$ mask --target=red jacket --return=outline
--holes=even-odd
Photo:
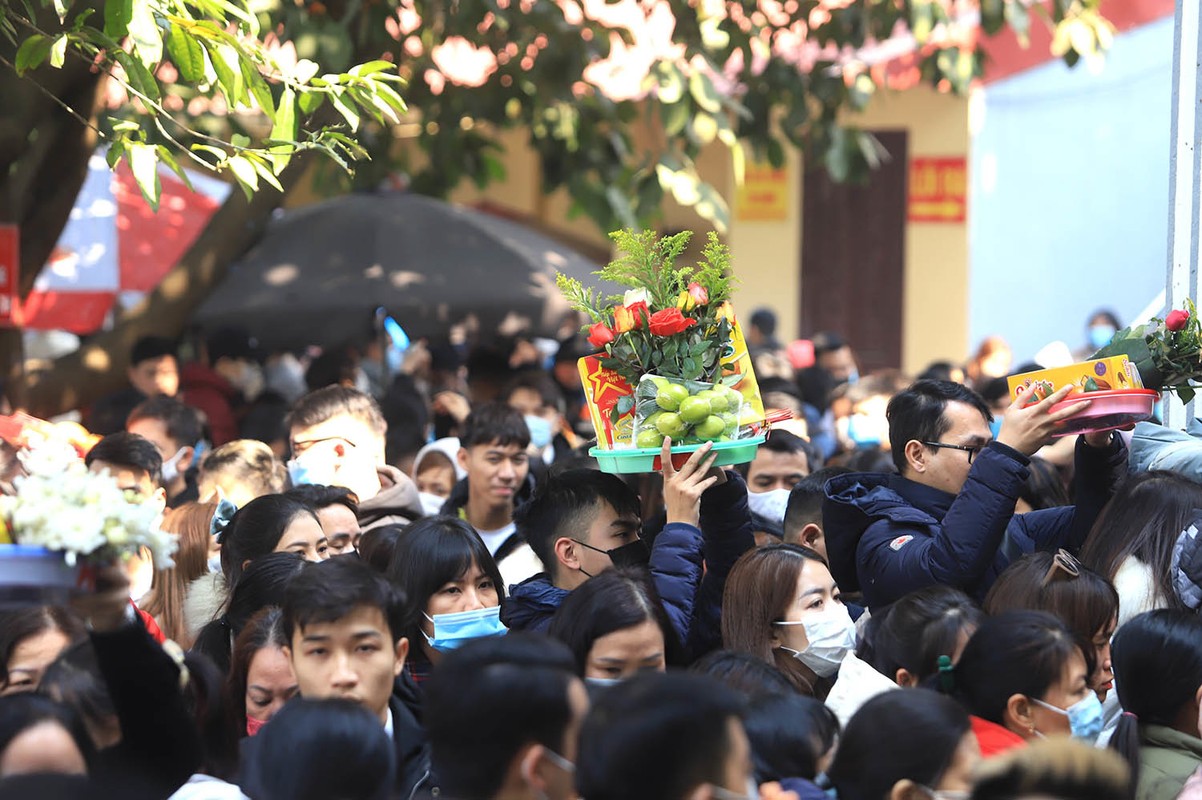
[[[1021,736],[1000,725],[975,716],[970,717],[972,729],[978,740],[982,757],[988,758],[1002,754],[1016,748],[1025,747],[1027,743]]]
[[[147,631],[155,641],[158,644],[162,645],[166,639],[165,635],[152,616],[140,608],[130,600],[137,615],[144,625]]]

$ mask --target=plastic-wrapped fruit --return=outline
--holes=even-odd
[[[733,434],[738,427],[739,422],[737,414],[732,412],[724,412],[719,415],[724,424],[724,432],[727,434]]]
[[[689,397],[688,389],[681,384],[669,384],[660,388],[656,395],[656,402],[658,406],[666,411],[676,411],[684,400]]]
[[[656,422],[656,428],[658,432],[664,436],[670,436],[676,439],[683,434],[689,428],[677,413],[670,412],[664,412]]]
[[[745,399],[743,394],[731,387],[725,387],[725,391],[728,399],[728,410],[737,412],[742,405]]]
[[[728,410],[729,404],[729,399],[727,394],[724,390],[718,389],[706,390],[698,393],[697,397],[704,397],[710,404],[711,413],[720,413]]]
[[[649,428],[641,431],[636,438],[636,447],[645,449],[662,447],[665,436],[655,429]]]
[[[692,424],[700,423],[708,417],[711,413],[710,402],[706,399],[699,396],[693,396],[682,400],[679,406],[679,415],[686,422]]]
[[[716,415],[711,415],[696,425],[694,432],[699,438],[710,440],[714,440],[720,437],[725,432],[726,424],[720,416]]]

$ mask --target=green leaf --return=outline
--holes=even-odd
[[[173,23],[170,27],[167,42],[168,50],[173,62],[179,70],[181,75],[185,81],[198,84],[206,82],[205,60],[202,45],[179,25]]]
[[[117,138],[112,141],[106,154],[106,161],[110,169],[115,169],[118,164],[125,153],[125,140],[121,138]]]
[[[220,148],[203,144],[193,144],[190,149],[195,152],[204,153],[215,157],[215,165],[219,165],[224,164],[228,156],[227,152]]]
[[[157,212],[161,193],[161,185],[157,170],[158,156],[158,150],[156,146],[135,142],[130,142],[127,148],[127,158],[134,178],[146,202]]]
[[[128,30],[133,43],[133,48],[142,64],[148,69],[152,69],[162,59],[163,49],[162,35],[154,15],[151,4],[145,0],[140,0],[134,4],[132,16],[128,26]]]
[[[15,58],[15,68],[20,77],[29,71],[37,68],[45,61],[50,52],[52,41],[49,37],[39,34],[34,34],[25,40],[18,49]]]
[[[712,114],[718,113],[721,109],[721,99],[709,76],[699,70],[693,72],[689,79],[689,90],[693,98],[702,109]]]
[[[349,103],[344,97],[344,90],[338,88],[331,96],[332,103],[349,125],[352,131],[357,131],[360,123],[360,115],[354,106]]]
[[[49,51],[49,60],[51,65],[56,68],[60,68],[64,65],[68,38],[67,34],[61,34],[54,39]]]
[[[158,145],[157,150],[160,161],[170,168],[190,190],[193,189],[189,176],[180,166],[170,149],[163,145]]]
[[[141,62],[123,50],[119,50],[115,54],[116,59],[126,71],[129,84],[132,89],[148,98],[156,103],[160,98],[160,88],[157,80]],[[149,113],[154,113],[153,109],[148,109]]]
[[[300,94],[298,100],[298,105],[301,113],[307,116],[313,114],[326,101],[326,93],[318,91],[307,91]]]
[[[128,33],[129,25],[133,18],[134,11],[133,6],[133,0],[105,0],[104,13],[104,33],[111,38],[117,40],[123,39]]]
[[[60,23],[65,22],[65,17],[67,13],[69,4],[69,0],[54,0],[53,3],[56,14],[58,16]]]
[[[208,52],[210,61],[228,103],[232,107],[241,104],[249,104],[249,99],[240,74],[234,72],[227,57],[227,52],[232,52],[228,46],[207,40],[203,40],[204,47]]]
[[[297,132],[296,109],[296,95],[292,88],[286,87],[283,92],[276,113],[274,123],[270,136],[271,139],[286,141],[295,141]],[[292,148],[287,146],[272,147],[270,156],[276,174],[280,174],[289,162],[292,152]]]
[[[374,60],[355,66],[350,70],[350,74],[357,77],[361,77],[388,70],[396,70],[396,65],[390,62],[382,60]]]
[[[271,90],[259,71],[257,66],[246,57],[239,54],[238,61],[242,77],[249,91],[262,111],[269,116],[273,116],[275,112]]]
[[[258,190],[259,177],[254,165],[250,160],[243,156],[238,155],[228,159],[228,165],[245,193],[248,200],[253,197],[254,192]]]
[[[277,190],[283,193],[283,188],[265,160],[259,157],[248,154],[246,157],[252,164],[256,172],[263,181]]]

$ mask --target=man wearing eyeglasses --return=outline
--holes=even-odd
[[[1084,541],[1096,517],[1126,470],[1127,453],[1120,437],[1109,432],[1080,436],[1076,447],[1075,505],[1015,515],[1015,504],[1027,480],[1029,459],[1057,432],[1062,421],[1088,407],[1088,399],[1054,412],[1052,407],[1069,395],[1070,386],[1030,406],[1022,395],[1006,409],[996,442],[989,427],[993,417],[986,403],[972,389],[946,381],[921,380],[891,399],[887,412],[892,456],[899,474],[851,474],[828,481],[823,511],[824,527],[832,574],[844,592],[862,591],[867,605],[876,610],[919,588],[934,584],[953,585],[981,599],[1000,572],[1014,559],[1030,551],[1063,548],[1075,553]]]

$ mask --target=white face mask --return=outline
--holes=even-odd
[[[777,523],[783,523],[791,490],[787,489],[777,489],[764,492],[756,492],[749,490],[747,495],[749,508],[752,512]]]
[[[426,515],[431,516],[440,514],[442,508],[447,499],[428,492],[419,492],[419,496],[423,511]]]
[[[820,677],[826,678],[836,673],[847,654],[855,649],[856,639],[855,626],[846,608],[837,604],[820,614],[811,615],[800,621],[778,622],[773,624],[785,626],[802,624],[809,642],[803,651],[797,651],[783,646],[780,648],[791,653]]]
[[[164,485],[169,484],[178,478],[181,472],[180,467],[180,462],[185,451],[186,447],[181,447],[171,458],[163,462],[161,470],[161,477]],[[183,467],[186,469],[190,464]]]

